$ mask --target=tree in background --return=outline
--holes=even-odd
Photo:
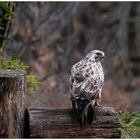
[[[9,38],[8,39],[8,35],[10,28],[11,24],[13,15],[14,15],[15,3],[13,2],[0,2],[0,54],[2,55],[4,47],[6,46],[6,42]]]

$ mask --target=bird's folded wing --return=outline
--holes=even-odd
[[[70,79],[71,93],[72,98],[79,98],[81,84],[85,82],[82,82],[86,79],[85,78],[82,74],[78,73],[72,73]]]
[[[74,78],[74,79],[76,82],[77,83],[83,82],[85,78],[83,75],[84,74],[79,73],[75,73]]]
[[[95,100],[93,99],[97,98],[98,95],[100,90],[99,86],[100,88],[99,84],[98,86],[94,84],[96,82],[91,82],[88,80],[82,84],[80,88],[80,94],[79,95],[81,99]]]

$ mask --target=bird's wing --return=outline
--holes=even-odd
[[[83,83],[85,79],[84,75],[81,73],[77,71],[73,71],[71,74],[70,78],[70,82],[71,94],[72,98],[78,98],[80,93],[80,88]]]
[[[95,82],[91,82],[90,80],[88,80],[82,84],[80,90],[80,98],[83,99],[94,100],[98,95],[100,90],[100,86],[95,84],[97,82],[93,81]]]
[[[80,98],[84,99],[93,100],[96,98],[97,98],[98,95],[102,87],[104,80],[105,79],[101,76],[103,76],[102,71],[99,71],[99,72],[95,74],[96,73],[91,74],[91,72],[88,78],[87,76],[86,79],[81,86],[80,91]],[[93,71],[95,71],[94,68]]]
[[[75,73],[74,78],[74,79],[76,83],[80,83],[84,81],[85,79],[84,75],[81,73]]]
[[[101,77],[102,77],[102,68],[100,71],[100,66],[97,65],[99,64],[95,64],[89,71],[86,71],[87,67],[82,68],[83,70],[83,72],[80,72],[79,68],[76,68],[76,65],[72,68],[71,73],[70,84],[71,82],[71,95],[75,98],[86,99],[91,100],[95,99],[98,95],[103,83],[103,81]]]

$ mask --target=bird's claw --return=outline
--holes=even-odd
[[[101,107],[103,106],[98,103],[95,103],[95,107]]]

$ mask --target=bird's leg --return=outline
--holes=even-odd
[[[103,105],[100,105],[100,101],[97,99],[96,98],[95,105],[95,106],[100,107]]]
[[[99,107],[103,106],[101,104],[101,92],[100,92],[95,100],[95,106]]]

